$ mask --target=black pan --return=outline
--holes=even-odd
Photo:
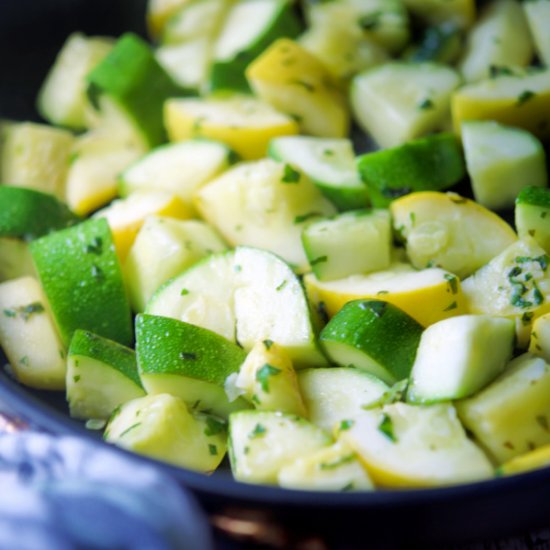
[[[436,545],[502,537],[531,529],[550,525],[550,468],[513,477],[435,490],[381,491],[370,493],[313,493],[235,483],[228,471],[220,471],[209,477],[145,459],[173,476],[179,482],[194,492],[219,526],[232,532],[258,530],[258,537],[276,546],[290,545],[322,534],[330,546],[372,548],[409,547],[426,548]],[[87,33],[116,35],[128,29],[144,35],[145,0],[0,0],[0,118],[38,119],[34,108],[35,94],[63,41],[71,31],[81,30]],[[0,368],[0,400],[36,425],[55,432],[80,434],[103,444],[97,435],[68,417],[63,395],[28,390],[13,381]],[[232,516],[240,521],[231,523]],[[6,361],[0,355],[0,365]]]

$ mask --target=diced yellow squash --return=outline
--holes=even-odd
[[[460,133],[460,126],[464,120],[492,120],[508,125],[523,128],[543,139],[550,137],[550,69],[540,69],[514,75],[503,75],[464,86],[454,93],[451,101],[453,122],[456,131]]]
[[[296,119],[304,133],[322,137],[342,138],[347,136],[349,128],[349,114],[346,102],[338,84],[321,61],[312,55],[295,41],[285,38],[281,38],[275,42],[247,67],[246,76],[254,92],[263,100]]]
[[[506,462],[499,467],[497,471],[498,474],[506,476],[530,471],[550,465],[550,445],[546,445],[516,457]]]
[[[550,313],[547,313],[535,319],[533,323],[530,338],[528,351],[536,355],[543,357],[546,361],[550,363]]]
[[[198,137],[205,137],[226,143],[245,160],[255,160],[266,156],[268,144],[273,137],[299,134],[299,129],[295,120],[277,111],[266,103],[252,97],[236,95],[207,98],[170,99],[165,103],[164,118],[170,141],[180,141]]]
[[[394,264],[390,270],[364,275],[355,275],[342,279],[330,281],[319,281],[311,272],[303,278],[308,297],[320,310],[324,310],[330,316],[335,315],[348,301],[367,298],[387,301],[397,306],[425,327],[441,320],[467,312],[460,282],[457,276],[438,268],[430,268],[418,271],[408,264]]]
[[[390,208],[394,222],[394,228],[406,241],[407,254],[413,265],[420,269],[432,264],[446,269],[462,278],[468,276],[501,252],[518,238],[511,227],[494,213],[473,201],[452,193],[430,192],[418,192],[407,195],[392,202]]]
[[[191,213],[189,207],[173,194],[163,191],[145,191],[134,193],[124,199],[116,200],[107,207],[97,212],[94,217],[103,217],[107,219],[112,232],[117,253],[121,261],[125,259],[136,237],[146,218],[151,215],[164,216],[180,219],[188,219]]]

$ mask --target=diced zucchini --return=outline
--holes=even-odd
[[[132,341],[132,329],[129,305],[126,296],[122,275],[114,247],[112,236],[106,220],[98,219],[86,221],[70,228],[58,231],[32,242],[30,246],[35,265],[53,313],[63,341],[68,344],[75,330],[80,329],[87,330],[116,341],[124,345],[130,345]]]
[[[245,70],[253,60],[257,57],[275,40],[281,37],[295,38],[301,30],[301,25],[294,12],[292,2],[288,0],[237,0],[228,13],[223,26],[214,46],[214,52],[210,78],[210,89],[215,90],[234,90],[244,92],[250,91],[245,74]]]
[[[452,95],[452,110],[453,122],[456,132],[460,131],[461,123],[466,120],[492,120],[508,125],[523,128],[540,138],[545,139],[550,136],[550,69],[536,69],[517,74],[501,74],[489,79],[463,86]]]
[[[347,303],[329,322],[320,334],[320,341],[330,360],[339,365],[354,367],[367,371],[387,383],[392,384],[408,377],[413,364],[422,333],[423,327],[414,319],[390,303],[379,300],[358,300]]]
[[[65,228],[77,222],[78,218],[61,202],[51,195],[30,189],[5,185],[0,185],[0,203],[2,207],[0,211],[0,236],[18,238],[28,241],[39,237],[56,230]]]
[[[254,93],[280,111],[289,115],[296,119],[303,133],[321,137],[334,138],[342,138],[347,135],[349,128],[349,115],[347,103],[337,83],[323,64],[295,41],[287,39],[278,39],[246,69],[246,76]]]
[[[162,37],[162,44],[179,44],[191,41],[198,38],[204,38],[211,40],[216,36],[219,31],[228,10],[231,4],[231,0],[187,0],[169,19],[164,27]]]
[[[550,406],[548,400],[548,394],[550,390],[550,366],[541,358],[525,353],[511,362],[503,374],[490,385],[477,394],[456,404],[459,416],[465,427],[472,432],[481,445],[490,452],[491,456],[500,464],[529,451],[550,443],[550,433],[548,429],[548,420],[550,416]]]
[[[212,255],[179,276],[170,281],[156,292],[147,307],[147,313],[169,317],[207,328],[231,340],[235,340],[248,351],[259,341],[271,340],[283,347],[297,368],[308,366],[325,366],[326,361],[317,347],[308,305],[299,280],[288,265],[276,256],[266,251],[247,247],[240,247],[228,253]]]
[[[530,0],[527,2],[523,2],[522,6],[524,10],[538,56],[540,61],[547,66],[550,64],[550,36],[547,31],[550,21],[550,4],[545,0]]]
[[[515,223],[518,234],[520,238],[530,236],[545,250],[547,254],[550,254],[550,228],[548,222],[550,219],[550,190],[538,187],[525,187],[518,195],[516,200],[515,215]]]
[[[407,49],[404,56],[408,60],[418,62],[433,61],[441,63],[453,64],[461,53],[463,45],[461,29],[453,22],[446,22],[438,25],[431,26],[426,28],[417,44]]]
[[[376,410],[364,411],[347,429],[340,432],[340,438],[354,450],[376,484],[385,487],[405,488],[432,487],[475,481],[493,476],[492,465],[484,454],[467,436],[457,417],[454,407],[448,403],[423,407],[396,403]]]
[[[196,220],[178,220],[173,218],[157,216],[146,217],[143,225],[139,231],[124,263],[123,270],[128,291],[130,303],[134,311],[139,312],[144,311],[146,304],[158,288],[167,281],[182,272],[201,259],[210,254],[224,251],[226,247],[213,229],[203,222]]]
[[[57,333],[46,299],[38,281],[30,276],[0,283],[0,343],[11,366],[11,371],[19,382],[34,388],[53,390],[64,390],[66,368],[65,349]]]
[[[127,32],[118,40],[113,49],[88,75],[88,94],[93,106],[100,111],[105,108],[104,98],[117,109],[126,126],[141,139],[144,144],[153,147],[167,141],[162,119],[163,102],[170,97],[181,95],[183,91],[171,79],[157,62],[148,44],[136,35]]]
[[[465,175],[465,167],[460,144],[455,135],[448,133],[443,133],[412,141],[394,148],[364,154],[358,158],[357,164],[360,175],[368,190],[368,196],[373,205],[380,208],[387,208],[393,200],[412,192],[423,191],[438,191],[446,189],[459,182]]]
[[[254,405],[257,410],[264,410],[279,411],[284,413],[293,414],[307,418],[307,412],[299,388],[295,370],[287,353],[276,343],[270,340],[264,340],[253,347],[234,379],[226,382],[226,393],[228,390],[228,386],[232,386],[234,390],[241,394]]]
[[[165,190],[175,194],[186,204],[191,205],[192,198],[195,191],[204,184],[215,177],[228,168],[233,159],[234,155],[228,147],[221,143],[204,139],[197,139],[162,146],[154,150],[125,170],[120,176],[119,191],[122,196],[126,196],[133,192],[147,190]]]
[[[191,0],[148,0],[147,5],[147,19],[148,29],[152,37],[155,38],[161,35],[165,26],[170,18],[175,15],[177,11],[187,4]]]
[[[225,430],[222,423],[216,420],[208,421],[210,417],[202,418],[193,416],[188,410],[184,402],[178,398],[167,394],[149,395],[128,402],[112,417],[105,432],[106,441],[137,453],[182,467],[206,473],[210,473],[217,468],[226,453]]]
[[[354,452],[349,446],[340,441],[331,446],[308,454],[281,468],[278,475],[278,482],[280,486],[289,489],[335,491],[373,490],[373,485],[366,470],[361,464]]]
[[[382,299],[398,307],[415,319],[424,327],[440,320],[467,312],[459,278],[453,274],[438,268],[430,268],[417,271],[408,264],[393,264],[388,270],[364,275],[356,275],[333,281],[319,281],[312,273],[303,277],[308,296],[315,306],[330,316],[334,315],[349,301],[359,299]]]
[[[471,179],[474,196],[477,202],[491,209],[513,208],[518,193],[527,186],[545,187],[548,183],[545,154],[541,142],[530,133],[518,128],[509,127],[490,121],[469,121],[462,124],[462,136],[468,172]]]
[[[138,373],[136,359],[134,350],[86,331],[76,330],[69,346],[66,377],[67,397],[71,417],[83,419],[108,419],[116,408],[131,400],[145,395]]]
[[[111,50],[113,46],[113,40],[105,37],[87,37],[81,33],[73,33],[67,39],[62,47],[39,92],[37,106],[39,112],[50,123],[79,130],[87,127],[86,111],[91,108],[86,95],[86,76]]]
[[[230,404],[224,392],[225,379],[238,370],[247,355],[240,347],[215,333],[200,327],[169,318],[144,314],[139,314],[136,320],[136,349],[139,372],[142,383],[148,394],[170,394],[181,398],[190,408],[200,411],[210,411],[219,416],[227,416],[230,412],[247,407],[243,400],[237,400]]]
[[[301,240],[301,233],[305,222],[310,221],[312,217],[335,214],[335,209],[308,178],[288,165],[268,159],[239,164],[204,186],[196,194],[195,205],[204,219],[219,231],[226,241],[233,246],[242,245],[253,246],[265,249],[279,255],[289,263],[305,268],[307,263]]]
[[[508,317],[515,320],[518,333],[518,346],[526,347],[532,322],[537,317],[550,311],[550,286],[549,259],[544,250],[530,237],[524,237],[509,246],[475,273],[463,281],[462,286],[470,313],[476,313]]]
[[[268,104],[255,98],[247,96],[237,95],[233,96],[215,96],[211,98],[189,99],[171,99],[166,102],[164,112],[164,121],[171,141],[182,141],[197,137],[209,138],[226,144],[244,159],[252,160],[264,157],[271,139],[278,136],[294,135],[298,133],[298,125],[292,118],[280,113]]]
[[[520,3],[515,0],[500,0],[489,5],[469,33],[463,57],[459,65],[460,70],[467,82],[473,82],[485,79],[490,76],[491,67],[528,66],[533,56],[533,45],[528,25]]]
[[[322,430],[301,417],[274,412],[260,411],[241,411],[231,415],[229,421],[229,454],[233,475],[237,480],[252,483],[276,484],[279,472],[284,466],[291,463],[300,457],[321,449],[331,444],[332,440],[330,436]]]
[[[360,178],[356,167],[355,156],[352,142],[348,139],[331,139],[302,136],[286,136],[275,138],[270,142],[268,153],[270,157],[278,161],[287,163],[297,168],[310,178],[326,197],[340,210],[349,210],[365,208],[369,202],[367,190]]]
[[[351,105],[356,120],[363,129],[372,136],[381,147],[393,147],[443,128],[447,125],[450,112],[450,101],[452,93],[460,85],[460,77],[454,70],[446,66],[430,62],[418,63],[392,62],[364,71],[355,76],[351,85]]]
[[[418,268],[434,265],[440,266],[462,278],[468,276],[500,253],[517,239],[516,234],[508,224],[494,213],[473,201],[453,193],[417,192],[393,201],[390,207],[394,222],[394,228],[406,241],[407,254],[414,266]]]
[[[308,412],[308,418],[316,425],[330,433],[340,426],[341,422],[352,420],[364,410],[364,408],[378,401],[389,389],[387,385],[378,378],[367,372],[356,368],[340,367],[342,368],[312,368],[304,369],[298,372],[298,381]]]
[[[9,124],[3,131],[3,137],[0,150],[0,181],[4,184],[30,188],[54,195],[62,201],[64,197],[65,181],[74,139],[73,135],[68,131],[41,124],[23,122]]]
[[[100,128],[89,132],[77,137],[71,152],[71,158],[68,170],[65,195],[67,203],[73,211],[80,215],[87,215],[110,202],[117,195],[118,177],[120,173],[144,154],[146,150],[142,145],[137,144],[125,134],[111,128]]]
[[[144,190],[130,194],[125,198],[113,201],[110,205],[96,212],[94,216],[95,219],[106,219],[112,232],[116,250],[120,259],[124,262],[136,237],[146,218],[152,215],[172,217],[178,219],[189,219],[192,214],[190,207],[174,194],[167,191]]]
[[[513,321],[509,319],[479,315],[463,315],[441,321],[430,326],[422,335],[412,370],[407,399],[413,403],[429,403],[452,400],[470,396],[485,386],[501,373],[511,358],[513,352],[515,336],[515,326]]]
[[[392,240],[390,216],[388,210],[370,210],[360,210],[347,212],[334,217],[312,222],[305,227],[302,234],[302,240],[308,260],[317,278],[322,281],[342,278],[353,274],[380,271],[390,267]]]

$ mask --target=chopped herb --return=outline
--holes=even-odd
[[[514,445],[509,441],[507,441],[503,443],[503,446],[506,448],[513,450],[515,449]]]
[[[422,110],[426,110],[433,109],[435,106],[434,102],[430,99],[426,98],[418,104],[418,109]]]
[[[122,432],[119,437],[122,437],[126,435],[132,430],[138,427],[143,423],[139,422],[132,425]]]
[[[325,302],[321,301],[317,304],[316,308],[317,312],[322,323],[325,324],[329,321],[329,317]]]
[[[347,484],[340,490],[343,492],[348,492],[353,490],[354,488],[354,484],[355,483],[351,482]]]
[[[45,310],[44,306],[39,302],[34,302],[23,306],[21,306],[3,310],[3,314],[7,317],[12,318],[18,316],[25,321],[29,320],[32,315],[37,314],[43,313]]]
[[[492,65],[489,67],[490,77],[491,78],[496,78],[500,76],[508,76],[513,75],[513,71],[509,68],[505,66]]]
[[[534,316],[534,313],[532,312],[525,312],[521,317],[522,324],[527,325],[531,322]]]
[[[269,339],[264,339],[263,342],[265,349],[269,351],[271,348],[274,342],[273,341]]]
[[[357,22],[360,28],[364,30],[368,30],[371,31],[375,29],[379,26],[382,13],[378,11],[365,15],[359,18]]]
[[[387,290],[381,290],[377,292],[377,295],[382,295],[387,294],[390,292]]]
[[[267,363],[266,362],[256,373],[256,381],[260,382],[261,388],[265,393],[269,393],[269,377],[281,374],[282,370]]]
[[[207,416],[206,421],[206,427],[203,433],[207,436],[211,436],[216,435],[226,430],[226,423],[211,416]]]
[[[277,286],[275,290],[278,292],[279,291],[283,289],[286,285],[288,281],[285,279]]]
[[[305,214],[296,216],[294,219],[294,224],[299,224],[304,222],[312,218],[321,215],[317,212],[311,212]]]
[[[210,455],[214,456],[218,455],[218,450],[216,445],[210,444],[208,446]]]
[[[22,356],[24,357],[20,358],[19,363],[25,366],[28,366],[29,364],[29,360],[28,356]]]
[[[395,403],[401,401],[403,401],[406,395],[409,382],[409,379],[404,379],[391,386],[387,391],[383,393],[381,397],[373,402],[362,406],[362,409],[368,410],[380,407],[386,405]]]
[[[344,431],[348,430],[353,427],[354,423],[354,420],[347,419],[340,421],[339,429],[340,431]]]
[[[445,274],[444,277],[447,281],[449,285],[452,294],[456,294],[458,290],[458,279],[455,275],[449,274]]]
[[[536,232],[537,231],[533,229],[529,229],[528,232],[528,233],[531,237],[535,237]]]
[[[243,454],[247,455],[248,453],[249,455],[250,448],[247,446],[245,446],[243,450]]]
[[[233,268],[234,271],[237,272],[241,272],[242,270],[242,266],[240,265],[235,265]]]
[[[251,439],[259,438],[264,436],[267,430],[264,426],[258,423],[249,435],[248,437]]]
[[[398,188],[394,187],[383,187],[381,190],[382,195],[386,198],[391,199],[396,199],[400,197],[411,193],[413,188],[407,187]]]
[[[103,242],[101,237],[96,236],[90,243],[86,245],[85,250],[85,252],[90,254],[101,255],[103,251]]]
[[[91,267],[91,273],[92,277],[99,281],[105,280],[105,276],[102,269],[94,263]]]
[[[391,417],[385,413],[383,413],[379,424],[378,425],[378,430],[384,435],[391,441],[395,443],[397,439],[394,433],[393,423]]]
[[[414,212],[410,212],[409,215],[409,217],[411,222],[411,226],[415,227],[414,226],[416,221],[416,214]]]
[[[458,306],[456,301],[453,302],[442,311],[450,311],[456,309]]]
[[[335,469],[354,460],[355,456],[352,454],[343,456],[331,462],[321,463],[320,462],[319,466],[321,470],[330,470]]]
[[[189,360],[197,360],[197,354],[193,352],[180,352],[180,357],[181,359],[186,361]]]
[[[508,279],[512,280],[514,278],[518,276],[522,273],[522,269],[518,266],[515,266],[509,271],[507,275]]]
[[[251,401],[256,405],[261,405],[261,401],[257,395],[255,393],[253,396],[252,394]]]
[[[80,381],[81,377],[80,375],[77,375],[73,376],[73,380],[75,384],[76,383]]]
[[[518,96],[516,105],[519,106],[523,105],[525,103],[537,95],[533,91],[527,90],[525,90]]]
[[[321,256],[309,261],[311,267],[312,266],[317,265],[317,264],[327,262],[328,260],[328,256],[324,255],[326,256]]]
[[[180,293],[181,296],[184,296],[189,294],[191,292],[188,289],[184,288],[183,288]]]
[[[310,83],[303,80],[297,79],[292,82],[292,83],[302,87],[307,91],[313,93],[315,90],[315,86]]]
[[[544,415],[538,415],[537,417],[536,415],[536,420],[539,425],[543,430],[547,432],[550,431],[549,429],[549,425],[547,417]]]
[[[323,155],[326,156],[334,156],[334,151],[330,149],[326,149],[323,151]]]

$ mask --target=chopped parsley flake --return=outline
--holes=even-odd
[[[340,431],[344,431],[348,430],[353,427],[354,423],[354,420],[347,419],[340,421],[339,429]]]
[[[324,263],[328,261],[328,256],[324,255],[326,256],[321,256],[314,259],[309,262],[311,266],[318,265],[316,264]]]
[[[197,360],[197,354],[193,352],[180,352],[180,357],[181,359],[186,361],[189,360]]]
[[[311,212],[305,214],[296,216],[294,220],[294,224],[299,224],[304,222],[312,218],[321,215],[317,212]]]
[[[539,425],[543,430],[547,432],[550,431],[549,429],[549,425],[547,417],[544,415],[538,415],[537,417],[536,415],[536,420]]]
[[[456,294],[458,290],[458,279],[455,275],[449,274],[445,274],[444,277],[447,281],[449,285],[452,294]]]
[[[218,450],[216,445],[210,444],[208,446],[210,455],[214,456],[218,455]]]
[[[390,416],[385,413],[383,413],[380,421],[378,425],[378,430],[386,437],[391,441],[395,443],[397,439],[394,433],[393,421]]]
[[[457,308],[457,302],[455,301],[453,302],[442,311],[451,311]]]
[[[354,460],[355,456],[352,454],[343,456],[331,462],[321,463],[320,462],[319,466],[321,470],[333,470]]]
[[[86,245],[85,250],[85,252],[90,254],[101,255],[103,251],[103,242],[101,238],[102,237],[95,237],[90,243]]]
[[[537,95],[534,92],[529,90],[525,90],[518,96],[517,101],[517,105],[520,106],[524,104],[531,99]]]
[[[209,415],[206,419],[206,427],[203,433],[207,436],[211,436],[216,435],[226,430],[226,424],[222,421],[215,418]]]
[[[183,288],[180,293],[181,296],[184,296],[189,294],[191,292],[188,289],[184,288]]]
[[[34,302],[27,305],[2,310],[4,315],[9,318],[14,318],[18,316],[23,320],[26,321],[30,319],[32,315],[37,314],[43,313],[45,310],[44,306],[39,302]]]
[[[264,426],[258,423],[250,433],[249,436],[250,439],[255,439],[264,436],[267,430]]]
[[[275,290],[278,292],[279,291],[280,291],[287,285],[288,281],[285,279],[277,286]]]
[[[269,339],[264,339],[263,342],[265,349],[269,351],[273,345],[274,342],[273,341]]]
[[[418,104],[418,109],[422,110],[426,110],[433,109],[435,106],[434,102],[430,99],[426,98]]]
[[[261,388],[265,393],[269,393],[269,381],[270,377],[278,375],[282,372],[282,370],[267,363],[266,362],[256,373],[256,381],[260,382]]]
[[[284,164],[284,173],[282,179],[281,177],[281,182],[284,183],[295,184],[300,182],[301,176],[300,172],[296,170],[289,164]]]

